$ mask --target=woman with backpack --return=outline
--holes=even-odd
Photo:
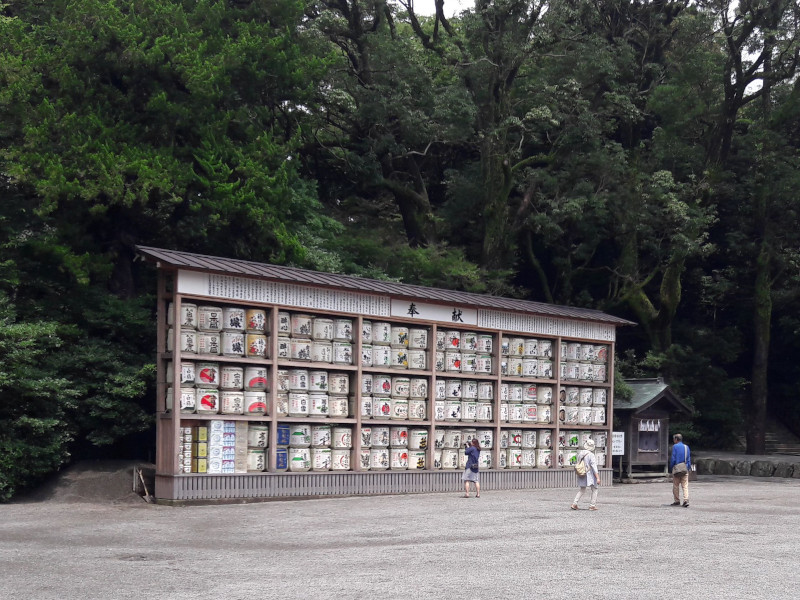
[[[469,499],[470,495],[470,482],[474,482],[477,499],[480,497],[479,468],[479,460],[481,448],[478,439],[472,439],[471,442],[466,442],[465,454],[468,458],[464,472],[462,476],[464,483],[465,492],[464,497]]]
[[[587,487],[591,487],[591,492],[589,510],[596,511],[596,503],[600,481],[595,454],[594,455],[595,444],[593,440],[589,439],[584,443],[584,450],[578,455],[576,466],[582,463],[585,467],[585,471],[583,475],[578,472],[578,484],[580,488],[570,508],[578,511],[578,504],[586,491]]]

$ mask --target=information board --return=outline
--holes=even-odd
[[[625,432],[618,432],[614,431],[616,432],[612,432],[612,455],[624,455],[624,446]]]

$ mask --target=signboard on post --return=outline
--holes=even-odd
[[[618,432],[614,431],[616,432],[612,432],[612,456],[623,455],[624,453],[624,446],[625,432]]]

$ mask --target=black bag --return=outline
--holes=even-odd
[[[478,463],[471,463],[469,466],[469,470],[474,473],[476,473],[479,471],[479,467]]]

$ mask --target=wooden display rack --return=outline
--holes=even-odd
[[[315,418],[275,417],[278,368],[316,369],[350,373],[353,402],[360,407],[362,373],[379,373],[428,379],[428,413],[425,421],[363,420],[363,425],[404,426],[428,430],[427,467],[434,464],[436,430],[445,427],[490,429],[494,432],[493,469],[481,469],[482,485],[487,489],[509,489],[570,487],[576,485],[573,469],[558,467],[559,434],[563,430],[606,431],[605,470],[611,474],[611,424],[613,420],[613,382],[616,327],[633,323],[598,311],[357,278],[139,246],[138,253],[158,265],[157,386],[157,431],[155,495],[159,502],[238,501],[284,497],[358,495],[454,491],[460,488],[461,470],[362,470],[360,460],[362,419],[357,409],[353,418]],[[278,312],[300,312],[328,318],[345,317],[353,320],[353,331],[361,333],[363,320],[390,322],[394,325],[428,328],[427,369],[407,370],[361,366],[361,335],[353,335],[353,365],[186,354],[180,354],[180,315],[182,302],[266,309],[273,333],[278,331]],[[180,382],[181,360],[263,365],[269,369],[268,411],[266,416],[188,414],[166,408],[166,367],[172,361],[172,382]],[[269,423],[268,471],[220,474],[182,473],[178,449],[181,427],[206,423],[212,419]],[[306,472],[275,472],[278,423],[341,424],[354,428],[350,471]],[[493,421],[477,423],[433,421],[436,379],[488,380],[494,384]],[[447,329],[493,335],[492,372],[488,374],[437,371],[433,368],[437,330]],[[549,424],[500,422],[499,393],[501,383],[535,383],[553,387],[552,420]],[[531,428],[552,431],[552,467],[536,469],[499,469],[499,441],[502,430]],[[552,379],[508,377],[500,373],[500,341],[505,337],[549,339],[552,343]],[[566,425],[558,421],[560,391],[567,387],[605,388],[607,397],[605,425]],[[606,381],[599,382],[561,379],[561,346],[567,343],[601,344],[607,348]],[[172,304],[174,329],[173,352],[167,352],[167,309]],[[268,357],[278,357],[278,335],[271,334]],[[179,406],[177,393],[172,405]]]

